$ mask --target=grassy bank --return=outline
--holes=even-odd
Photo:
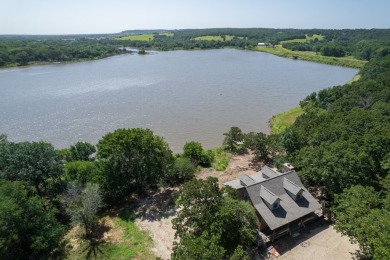
[[[292,58],[296,57],[298,59],[314,62],[322,63],[332,65],[342,66],[356,68],[361,68],[367,63],[366,61],[358,60],[352,57],[336,57],[322,56],[314,52],[304,51],[292,51],[284,48],[280,45],[276,45],[275,47],[256,46],[253,50],[270,53],[281,57]]]
[[[299,116],[304,113],[303,112],[302,107],[298,106],[287,111],[273,116],[270,120],[271,129],[271,133],[276,134],[283,132],[285,129],[293,124],[298,116]]]

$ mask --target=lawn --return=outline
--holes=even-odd
[[[138,35],[131,35],[118,38],[118,40],[123,40],[140,41],[150,41],[154,39],[154,34],[140,34]]]
[[[296,42],[303,43],[310,41],[310,40],[314,40],[316,38],[320,41],[324,39],[324,36],[322,35],[314,34],[311,36],[310,37],[307,33],[305,36],[307,38],[303,39],[295,39],[291,40],[281,41],[281,44],[286,43]]]
[[[303,112],[302,108],[299,106],[297,106],[285,112],[275,115],[270,119],[271,129],[271,133],[276,134],[278,134],[284,131],[285,129],[293,124],[298,116],[299,116],[304,113]]]
[[[323,56],[315,52],[305,51],[292,51],[282,47],[281,45],[277,45],[272,48],[263,46],[258,46],[254,48],[256,50],[273,54],[278,56],[298,59],[334,65],[349,67],[356,68],[361,68],[368,62],[366,61],[359,60],[353,57],[337,57]]]
[[[138,35],[134,35],[124,36],[116,39],[120,40],[124,40],[139,41],[152,41],[154,38],[154,34],[136,34]],[[164,35],[170,37],[172,37],[174,34],[170,32],[164,32],[166,33],[161,33],[158,35]]]
[[[134,211],[131,209],[124,208],[118,216],[105,216],[100,221],[102,230],[100,235],[95,241],[95,243],[91,244],[86,240],[81,237],[82,232],[80,228],[76,227],[71,230],[66,237],[68,240],[68,251],[65,258],[68,259],[89,259],[87,258],[101,259],[155,259],[155,256],[151,249],[153,242],[148,233],[140,230],[135,223],[135,218]]]
[[[220,36],[200,36],[202,37],[197,37],[193,39],[200,41],[198,40],[209,41],[223,41],[223,38]],[[232,40],[233,38],[233,36],[229,35],[225,35],[225,40],[228,41]]]

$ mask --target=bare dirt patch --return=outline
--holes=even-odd
[[[176,189],[163,189],[148,197],[139,201],[139,206],[136,213],[136,218],[135,222],[140,229],[143,230],[148,231],[154,243],[152,250],[155,254],[163,259],[169,259],[172,252],[172,246],[175,239],[174,238],[175,230],[173,229],[171,221],[176,216],[176,208],[172,203],[174,193]]]
[[[330,259],[334,260],[353,259],[358,252],[359,247],[355,244],[351,244],[347,236],[341,236],[341,234],[336,232],[333,226],[327,224],[320,221],[312,223],[310,226],[298,231],[294,232],[291,237],[287,236],[280,239],[271,244],[281,256],[271,256],[266,259],[293,259],[301,260],[304,259],[321,259],[325,260]]]
[[[221,187],[223,183],[238,178],[241,174],[245,172],[249,175],[253,174],[259,170],[258,165],[252,162],[254,157],[253,154],[246,154],[244,155],[234,155],[230,160],[227,169],[224,171],[217,171],[212,168],[206,168],[201,170],[196,176],[199,179],[205,179],[208,177],[214,177],[218,178],[219,184]]]

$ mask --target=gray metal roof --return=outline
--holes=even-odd
[[[319,209],[321,206],[316,200],[304,187],[295,171],[291,171],[268,179],[253,185],[246,187],[246,190],[253,205],[272,231],[276,229]],[[264,187],[280,199],[279,206],[278,208],[271,210],[267,206],[260,195],[263,186]],[[283,186],[284,180],[285,178],[300,187],[305,191],[302,195],[302,198],[295,200],[289,195]]]

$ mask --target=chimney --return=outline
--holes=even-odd
[[[289,163],[285,163],[284,162],[283,167],[284,172],[289,172],[294,170],[294,167]]]

